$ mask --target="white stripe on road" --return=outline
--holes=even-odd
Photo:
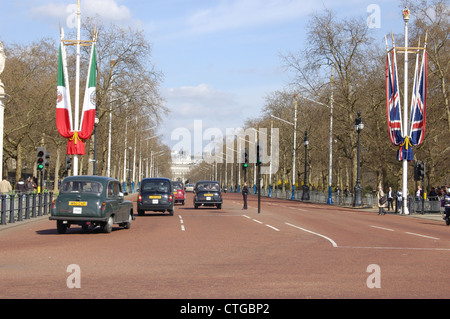
[[[276,231],[280,231],[280,230],[270,225],[266,224],[266,226]]]
[[[183,226],[184,222],[181,215],[178,215],[180,220],[181,228],[182,231],[185,231],[185,227],[184,224]]]
[[[321,234],[317,233],[311,231],[300,227],[289,223],[285,223],[285,224],[290,226],[301,230],[318,236],[323,238],[329,241],[333,246],[334,247],[338,247],[338,246],[333,240],[328,237]]]
[[[387,228],[376,226],[370,225],[370,227],[389,231],[393,231],[395,230]]]
[[[428,236],[420,234],[408,232],[404,232],[407,234],[421,237],[426,238],[437,240],[439,240],[439,238]],[[370,227],[385,230],[394,232],[393,231],[395,230],[391,229],[377,226],[372,225],[369,225]]]
[[[415,233],[405,232],[407,234],[418,236],[431,239],[439,240],[439,238],[433,237],[428,236]]]
[[[276,231],[280,231],[279,229],[272,226],[268,224],[266,224],[266,226]],[[255,219],[251,219],[254,221],[260,224],[262,224],[264,223],[260,221]],[[246,215],[241,215],[244,217],[248,219],[250,219],[252,218]]]

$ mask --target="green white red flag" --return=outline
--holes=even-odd
[[[70,97],[69,85],[68,85],[66,68],[65,59],[65,49],[63,43],[61,43],[59,50],[58,74],[57,83],[57,94],[56,117],[56,122],[58,131],[63,138],[69,138],[74,134],[70,132],[73,131],[72,126],[72,121]]]
[[[89,139],[92,133],[95,121],[96,99],[96,51],[94,42],[91,53],[85,93],[80,128],[73,128],[69,86],[68,83],[64,43],[60,45],[58,69],[57,91],[56,122],[58,131],[61,136],[68,139],[67,152],[68,155],[85,155],[85,140]]]
[[[92,48],[89,69],[86,86],[86,88],[83,105],[81,121],[80,120],[81,126],[78,135],[83,140],[89,139],[92,133],[95,122],[96,100],[96,53],[95,42],[92,46]]]

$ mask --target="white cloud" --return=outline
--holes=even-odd
[[[107,20],[118,21],[126,21],[131,19],[131,13],[128,7],[124,5],[119,5],[118,0],[92,0],[81,2],[81,9],[82,17],[91,16],[99,16]],[[38,18],[44,20],[50,19],[53,20],[58,19],[61,23],[72,19],[76,11],[76,4],[70,4],[49,2],[49,3],[31,9],[30,11],[33,18]]]
[[[209,33],[224,30],[258,26],[270,23],[294,19],[309,14],[317,4],[314,2],[305,3],[305,1],[289,0],[223,0],[215,8],[200,10],[188,17],[187,21],[191,33]]]

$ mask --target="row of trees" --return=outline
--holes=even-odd
[[[357,159],[357,133],[354,127],[358,111],[361,111],[365,127],[361,134],[361,158],[362,186],[371,189],[376,189],[377,185],[400,187],[402,178],[402,164],[396,160],[396,149],[390,143],[387,130],[385,73],[386,49],[382,39],[374,40],[364,18],[350,17],[339,19],[333,11],[326,10],[311,16],[307,32],[308,38],[305,49],[299,52],[293,52],[282,55],[282,64],[294,75],[292,83],[282,90],[269,93],[261,115],[246,121],[245,128],[265,127],[270,132],[272,115],[294,123],[294,98],[298,94],[298,116],[296,154],[296,184],[302,185],[305,160],[303,140],[304,132],[308,132],[309,143],[307,165],[308,183],[320,189],[328,188],[330,125],[330,109],[300,96],[304,96],[329,106],[333,95],[333,185],[345,189],[348,185],[352,190],[356,181]],[[449,7],[445,0],[423,1],[410,3],[412,19],[409,25],[409,46],[417,46],[419,39],[422,46],[427,32],[428,72],[428,96],[425,139],[422,145],[414,149],[414,158],[426,162],[427,168],[426,181],[429,187],[443,185],[450,182],[450,167],[447,162],[450,155],[450,121],[449,90],[450,63],[448,46],[449,36]],[[283,187],[292,186],[293,132],[293,126],[275,119],[273,125],[279,129],[279,148],[274,155],[279,157],[279,168],[271,184]],[[208,174],[211,170],[206,165],[192,174]],[[404,34],[395,36],[397,46],[402,46]],[[399,56],[399,74],[403,74],[403,56]],[[408,171],[409,180],[413,181],[413,163]],[[253,180],[252,164],[250,166],[250,185]],[[415,185],[410,181],[410,193],[414,191]],[[268,175],[262,184],[269,185]],[[227,166],[228,177],[232,166]],[[416,63],[409,63],[413,69]],[[408,74],[414,74],[411,68]]]
[[[122,180],[126,169],[126,177],[136,181],[141,176],[133,175],[127,170],[141,164],[134,172],[145,172],[150,160],[150,152],[159,153],[159,161],[171,155],[167,147],[161,144],[159,138],[147,139],[155,135],[156,126],[168,112],[158,89],[164,75],[153,66],[151,52],[152,47],[142,32],[112,25],[97,25],[98,32],[97,53],[97,89],[96,96],[98,123],[96,130],[97,148],[97,173],[105,176],[107,172],[109,127],[111,117],[111,176]],[[45,39],[28,45],[4,44],[7,57],[6,65],[2,78],[8,98],[5,104],[4,139],[4,173],[15,173],[16,182],[20,177],[31,175],[36,176],[36,150],[38,146],[45,146],[51,155],[48,173],[55,182],[55,189],[65,169],[64,165],[67,141],[58,134],[55,122],[56,94],[56,86],[59,40]],[[79,174],[93,174],[94,136],[86,142],[86,156],[79,156]],[[68,47],[67,51],[70,88],[74,102],[75,62],[75,48]],[[90,48],[83,48],[81,59],[81,77],[80,89],[85,87]],[[83,23],[82,39],[91,39],[95,24],[94,19],[86,19]],[[129,150],[125,153],[125,140],[128,145],[137,150],[137,154]],[[77,39],[75,34],[66,34],[66,39]],[[167,165],[161,166],[160,171],[163,175]],[[128,163],[123,162],[126,153]],[[84,89],[79,94],[84,95]],[[156,161],[152,162],[154,169]]]

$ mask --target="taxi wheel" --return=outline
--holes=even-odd
[[[103,231],[106,233],[111,233],[113,224],[113,218],[111,215],[108,219],[108,220],[103,227]]]
[[[174,209],[173,208],[168,210],[170,216],[173,216],[174,213]]]
[[[129,214],[128,221],[124,223],[124,228],[126,229],[130,229],[132,220],[132,216],[133,215]]]
[[[64,224],[63,221],[59,221],[58,219],[57,224],[57,232],[60,234],[65,234],[67,230],[68,227],[67,224]]]

